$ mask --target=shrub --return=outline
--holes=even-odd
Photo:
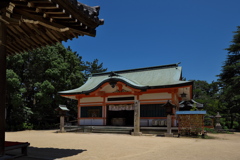
[[[208,128],[204,128],[204,130],[208,133],[216,133],[218,132],[214,129]]]

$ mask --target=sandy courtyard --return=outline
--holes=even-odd
[[[148,136],[134,136],[118,134],[107,134],[85,133],[58,133],[54,130],[42,131],[36,131],[6,132],[6,141],[12,141],[29,142],[30,146],[28,150],[29,157],[41,157],[49,160],[53,159],[70,160],[126,160],[124,159],[133,160],[187,160],[185,159],[194,160],[240,160],[240,133],[230,134],[215,134],[210,135],[218,138],[214,139],[186,138],[182,137],[180,138],[174,137],[170,138],[166,137]],[[22,156],[21,160],[28,159],[23,157]]]

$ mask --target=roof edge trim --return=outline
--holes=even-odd
[[[158,66],[148,67],[142,68],[130,69],[124,70],[114,71],[99,73],[92,74],[92,77],[106,75],[113,73],[111,72],[118,73],[124,73],[138,71],[150,70],[154,69],[158,69],[162,68],[161,69],[165,68],[169,68],[178,67],[178,66],[180,63],[179,61],[179,63],[164,65]]]
[[[69,95],[84,94],[88,94],[95,91],[96,90],[104,84],[110,82],[122,82],[126,84],[126,85],[135,89],[145,90],[148,89],[148,86],[140,86],[136,84],[135,86],[132,82],[132,84],[126,81],[121,78],[109,78],[105,80],[100,83],[92,89],[85,91],[80,92],[64,93],[66,91],[61,91],[57,93],[60,95]]]
[[[139,89],[143,91],[146,91],[148,89],[152,89],[167,88],[171,88],[185,86],[191,85],[194,83],[191,81],[185,83],[169,85],[155,86],[150,86],[152,87],[146,86],[136,86],[125,81],[119,78],[108,78],[110,79],[105,80],[98,85],[92,89],[87,91],[78,92],[66,93],[60,93],[65,91],[58,92],[59,95],[71,95],[84,94],[88,94],[95,91],[96,90],[102,85],[105,83],[112,82],[110,81],[122,82],[129,86],[130,87],[137,89]]]

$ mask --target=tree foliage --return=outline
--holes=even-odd
[[[215,116],[217,112],[221,112],[220,113],[222,117],[221,122],[224,128],[239,128],[240,120],[240,88],[239,90],[240,84],[240,27],[238,27],[233,37],[232,44],[226,49],[228,52],[226,59],[223,64],[221,72],[218,76],[219,78],[217,82],[208,83],[205,81],[195,81],[193,91],[194,95],[193,98],[197,101],[204,104],[204,107],[210,115]]]
[[[104,72],[108,69],[103,69],[103,63],[100,63],[100,65],[98,59],[96,59],[92,62],[86,61],[85,64],[85,68],[84,72],[85,78],[86,81],[88,77],[92,75],[91,74],[103,72]]]
[[[215,115],[219,108],[221,108],[219,101],[219,86],[217,82],[213,82],[209,84],[208,82],[199,80],[195,80],[194,82],[193,89],[193,99],[200,103],[202,103],[204,106],[204,110],[207,110],[208,114],[213,115]]]
[[[56,45],[34,50],[32,51],[7,57],[7,120],[6,118],[7,124],[9,130],[17,130],[27,128],[32,126],[35,128],[47,128],[51,125],[59,122],[58,118],[58,114],[55,110],[59,104],[65,104],[71,109],[70,115],[76,118],[76,101],[72,101],[68,99],[60,97],[57,93],[63,90],[67,90],[79,87],[83,84],[86,78],[86,70],[89,76],[92,71],[96,72],[107,71],[103,68],[103,64],[98,65],[98,61],[97,59],[92,62],[83,62],[81,56],[71,50],[70,47],[66,48],[60,44]],[[93,66],[87,64],[95,64]]]
[[[218,80],[221,85],[221,100],[224,105],[226,107],[224,111],[226,119],[227,119],[231,122],[228,125],[229,129],[234,127],[234,121],[238,122],[239,124],[240,120],[240,88],[239,90],[240,82],[240,27],[237,27],[237,31],[236,31],[234,36],[233,37],[232,44],[227,48],[228,54],[226,59],[222,67],[221,73],[218,75],[219,79],[220,80]]]

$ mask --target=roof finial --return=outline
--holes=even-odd
[[[111,72],[109,76],[109,77],[118,76],[120,76],[118,74],[112,71]]]

